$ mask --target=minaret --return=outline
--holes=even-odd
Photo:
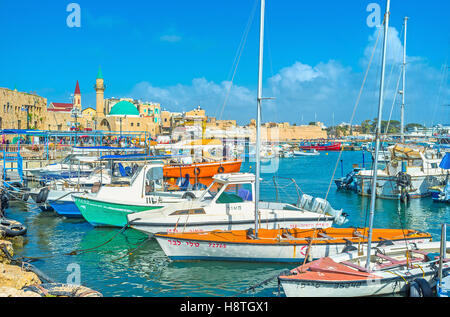
[[[97,116],[103,116],[105,115],[104,110],[104,89],[105,91],[104,81],[101,70],[101,68],[99,68],[98,74],[96,79],[96,83],[94,87],[96,91],[96,108]]]
[[[77,79],[75,91],[74,93],[73,106],[81,110],[81,93],[78,80]]]

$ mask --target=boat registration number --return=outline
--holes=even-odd
[[[181,241],[177,240],[168,240],[169,245],[178,246],[198,247],[199,247],[199,243],[195,243],[191,241],[185,241],[183,244]]]

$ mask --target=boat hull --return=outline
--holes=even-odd
[[[379,296],[383,296],[407,292],[410,282],[417,278],[424,278],[428,283],[432,283],[435,279],[436,273],[436,269],[431,266],[422,267],[410,270],[408,275],[397,276],[393,274],[389,277],[374,279],[370,278],[358,280],[343,280],[338,282],[332,281],[298,280],[280,277],[279,281],[283,288],[284,292],[287,297],[356,297]],[[444,271],[448,272],[449,268]]]
[[[81,213],[82,217],[92,225],[95,226],[105,226],[122,227],[127,224],[127,215],[133,213],[148,210],[161,208],[163,206],[157,205],[143,205],[123,204],[80,197],[73,197],[76,205]]]
[[[440,242],[430,242],[419,244],[407,244],[372,248],[370,254],[370,262],[369,269],[366,269],[366,250],[345,252],[334,256],[322,258],[291,270],[289,274],[282,274],[277,278],[282,287],[287,297],[308,297],[312,296],[331,297],[350,297],[383,296],[403,293],[409,289],[409,283],[418,278],[425,279],[431,286],[436,282],[437,274],[436,264],[439,258]],[[450,271],[450,267],[447,254],[442,267],[444,276]]]
[[[432,196],[428,188],[439,182],[439,177],[431,176],[411,176],[411,189],[408,190],[408,197],[411,199],[427,197]],[[394,199],[396,200],[401,198],[401,191],[399,185],[398,187],[396,177],[377,176],[377,198],[388,199]],[[357,191],[359,195],[370,197],[371,182],[372,178],[371,176],[366,176],[356,175],[357,183]]]
[[[302,150],[312,150],[314,149],[318,151],[340,151],[341,149],[341,143],[332,143],[334,144],[324,145],[301,145],[298,147]]]
[[[309,260],[340,254],[347,246],[346,241],[337,237],[324,243],[315,243],[308,252],[310,243],[306,240],[302,241],[279,238],[280,230],[259,230],[260,239],[249,239],[244,232],[235,231],[231,232],[227,231],[222,232],[218,231],[202,234],[156,234],[155,238],[167,256],[173,261],[215,260],[228,261],[269,262],[280,262],[296,263],[303,262],[308,254]],[[394,244],[404,245],[405,239],[402,234],[395,233],[379,230],[373,240],[374,245],[380,243],[379,236],[383,236]],[[408,239],[408,243],[421,243],[430,242],[431,236],[422,234]],[[352,229],[345,229],[331,228],[329,234],[333,235],[334,231],[343,236],[352,237]],[[354,245],[360,248],[365,248],[367,244],[354,236]],[[311,234],[317,231],[308,230]],[[396,235],[394,240],[392,235]]]
[[[209,221],[192,221],[186,222],[181,220],[179,222],[164,222],[160,221],[150,222],[131,222],[131,226],[135,229],[146,233],[150,235],[157,233],[170,233],[193,232],[204,232],[216,230],[245,230],[254,227],[254,219],[252,218],[235,220],[233,219],[222,217],[210,217]],[[312,218],[298,217],[300,218],[270,219],[261,219],[261,225],[263,225],[269,229],[275,229],[281,227],[305,229],[318,228],[328,228],[332,226],[334,218],[328,217],[329,220],[325,219],[318,221],[318,218]]]
[[[177,178],[181,177],[185,178],[188,173],[190,180],[191,184],[196,184],[194,183],[199,182],[207,186],[212,182],[212,177],[217,174],[226,173],[236,173],[240,171],[241,166],[242,162],[240,159],[236,161],[226,161],[214,163],[201,163],[176,166],[164,166],[163,171],[164,176],[168,181],[170,183],[174,184]]]
[[[48,202],[55,212],[60,215],[69,218],[83,218],[83,217],[80,211],[73,200],[71,199],[72,200],[68,200],[50,201]]]

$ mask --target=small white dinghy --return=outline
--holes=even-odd
[[[321,154],[315,149],[311,149],[313,150],[305,150],[299,151],[295,150],[294,149],[293,154],[295,157],[304,156],[317,156]]]

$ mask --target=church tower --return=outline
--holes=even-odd
[[[74,93],[73,104],[74,109],[75,108],[79,108],[77,109],[81,110],[81,93],[78,80],[77,79],[75,91]]]
[[[96,83],[94,87],[96,91],[96,108],[97,116],[103,116],[105,115],[104,110],[104,89],[105,91],[104,81],[101,70],[101,68],[99,68],[98,74],[96,79]]]

